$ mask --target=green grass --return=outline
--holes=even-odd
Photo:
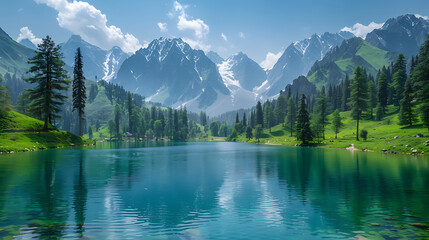
[[[347,72],[353,71],[354,65],[355,65],[352,60],[352,58],[346,58],[341,60],[335,61],[335,63],[342,71]]]
[[[429,139],[428,129],[420,124],[412,127],[406,127],[398,125],[398,120],[397,107],[389,106],[389,113],[382,121],[364,120],[360,120],[360,129],[366,129],[368,132],[368,138],[365,142],[364,140],[356,141],[356,121],[351,119],[350,112],[342,112],[341,115],[344,126],[338,135],[338,139],[335,139],[335,135],[331,125],[326,126],[325,140],[320,139],[320,143],[314,141],[313,145],[317,147],[336,148],[346,148],[353,144],[355,148],[362,150],[365,149],[371,151],[383,151],[385,148],[387,152],[396,153],[412,153],[412,149],[417,149],[418,153],[429,152],[429,147],[422,144]],[[295,134],[290,138],[290,132],[288,127],[284,127],[277,125],[271,129],[271,134],[268,130],[264,130],[264,137],[259,140],[259,143],[264,144],[291,146],[299,145],[301,143],[296,140]],[[244,133],[235,140],[241,142],[258,143],[257,139],[246,140]],[[426,137],[420,138],[413,137],[419,133],[423,134]],[[330,115],[328,119],[332,119]],[[399,138],[395,139],[396,135]],[[404,147],[409,144],[409,147]]]
[[[51,125],[48,132],[40,132],[44,125],[42,121],[29,117],[16,112],[10,111],[6,117],[0,120],[0,124],[4,127],[0,132],[0,152],[8,152],[27,151],[51,148],[66,147],[73,145],[82,145],[89,144],[92,142],[87,141],[76,135],[63,131],[58,131]]]
[[[384,66],[388,66],[390,64],[390,60],[387,56],[388,52],[375,47],[364,41],[356,54],[357,56],[361,56],[364,59],[376,69],[380,69]]]
[[[38,120],[19,113],[12,111],[10,111],[4,119],[0,119],[0,126],[1,124],[3,130],[19,130],[36,131],[42,129],[44,125],[43,121]],[[54,129],[51,125],[50,127],[51,130]]]

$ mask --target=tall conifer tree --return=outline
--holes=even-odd
[[[288,108],[286,118],[286,122],[289,126],[290,127],[291,137],[293,136],[293,131],[295,127],[296,119],[296,105],[294,101],[292,96],[290,97],[289,98],[287,108]]]
[[[83,65],[82,56],[80,48],[77,48],[77,51],[75,56],[74,75],[72,87],[73,87],[73,110],[77,110],[79,118],[79,135],[82,136],[82,127],[83,115],[85,112],[86,98],[87,98],[86,94],[85,79],[83,71]]]
[[[29,94],[28,95],[31,102],[29,107],[31,112],[41,118],[44,122],[43,130],[47,132],[49,124],[52,124],[54,118],[59,117],[60,106],[63,105],[67,96],[62,93],[64,91],[68,89],[70,81],[66,80],[67,76],[66,71],[64,68],[65,64],[62,58],[62,54],[59,46],[55,46],[54,41],[48,36],[43,39],[41,44],[39,44],[34,57],[29,60],[28,62],[31,66],[28,73],[32,76],[24,80],[30,83],[36,84],[35,88],[28,90]]]
[[[309,114],[307,110],[306,98],[304,94],[302,94],[302,95],[299,106],[297,116],[297,121],[296,130],[297,138],[298,140],[303,142],[303,144],[306,144],[313,139],[312,136],[312,131],[311,133]]]
[[[354,77],[351,82],[351,95],[349,104],[352,112],[352,116],[357,120],[356,127],[356,140],[359,141],[359,121],[361,117],[362,113],[366,108],[368,103],[368,98],[367,79],[365,73],[359,65],[354,72]]]

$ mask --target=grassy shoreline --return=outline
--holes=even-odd
[[[429,146],[425,146],[424,143],[429,140],[428,129],[420,123],[418,123],[412,127],[407,127],[398,125],[398,109],[393,106],[389,106],[389,113],[382,121],[366,120],[364,119],[360,121],[360,129],[366,129],[368,132],[368,139],[364,140],[356,141],[356,121],[351,119],[350,112],[342,112],[341,117],[344,125],[336,139],[332,127],[328,124],[325,130],[325,140],[319,139],[320,143],[316,138],[309,146],[311,147],[330,148],[346,149],[352,147],[357,151],[380,152],[402,154],[429,155]],[[288,126],[277,125],[271,128],[271,132],[267,129],[265,129],[262,136],[259,141],[254,138],[248,140],[243,133],[234,140],[237,142],[242,142],[286,146],[298,146],[302,143],[296,140],[295,131],[292,137]],[[424,137],[414,137],[421,133]],[[227,139],[218,137],[214,139]],[[209,139],[214,137],[209,136]]]
[[[0,133],[0,154],[9,153],[32,151],[55,148],[61,148],[73,146],[81,146],[93,144],[93,142],[82,138],[69,132],[56,130],[54,127],[50,126],[49,131],[41,131],[43,128],[43,122],[21,114],[16,112],[10,111],[6,117],[0,120],[0,123],[3,129]]]

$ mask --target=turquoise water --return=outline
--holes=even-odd
[[[375,153],[353,152],[343,150],[262,146],[238,143],[185,143],[181,144],[163,143],[111,145],[107,142],[91,149],[67,149],[0,155],[0,238],[28,239],[33,238],[50,239],[65,238],[104,239],[348,239],[360,234],[371,239],[429,239],[429,231],[409,225],[415,223],[429,224],[429,159],[421,157]]]

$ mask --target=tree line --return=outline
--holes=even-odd
[[[27,73],[29,77],[24,79],[32,88],[26,89],[18,99],[16,107],[18,111],[44,121],[43,131],[48,131],[50,125],[56,125],[55,120],[63,117],[62,125],[63,129],[70,129],[72,121],[77,120],[78,132],[81,137],[86,131],[92,139],[94,133],[102,128],[98,118],[93,125],[88,126],[85,117],[86,104],[95,100],[99,90],[97,85],[104,87],[106,95],[111,104],[115,104],[112,120],[103,119],[110,134],[110,138],[121,139],[125,136],[141,140],[166,138],[176,141],[185,141],[190,137],[194,137],[201,132],[200,128],[194,120],[188,119],[188,112],[185,107],[180,109],[175,109],[152,105],[146,105],[144,97],[127,91],[121,86],[102,81],[96,84],[92,84],[87,92],[86,81],[83,70],[84,61],[80,48],[76,50],[72,81],[68,76],[60,49],[48,35],[37,47],[35,56],[28,61],[30,68]],[[10,99],[7,87],[2,84],[3,79],[0,75],[0,116],[4,116],[11,108]],[[68,98],[67,91],[71,86],[71,110],[64,107]],[[72,111],[76,113],[78,119],[73,119]],[[189,114],[194,119],[198,118],[197,114]]]
[[[381,121],[385,116],[389,105],[396,106],[399,110],[399,124],[411,127],[420,120],[429,130],[429,39],[422,46],[417,56],[413,56],[407,70],[407,62],[404,54],[399,54],[395,62],[380,69],[375,77],[368,73],[364,68],[357,66],[354,72],[354,76],[350,79],[348,75],[337,85],[324,87],[314,96],[306,96],[297,92],[292,94],[290,86],[286,87],[286,91],[282,91],[277,99],[268,100],[263,103],[258,101],[257,105],[251,110],[249,123],[236,121],[230,132],[229,138],[234,139],[239,134],[246,133],[247,138],[255,137],[259,139],[262,135],[261,129],[267,129],[270,133],[272,127],[280,124],[291,132],[291,137],[295,134],[297,139],[305,144],[314,140],[319,141],[325,138],[325,130],[328,125],[332,126],[336,138],[343,125],[340,112],[350,111],[352,117],[356,122],[356,141],[360,140],[360,136],[365,139],[368,133],[365,129],[359,130],[359,121],[363,119]]]

